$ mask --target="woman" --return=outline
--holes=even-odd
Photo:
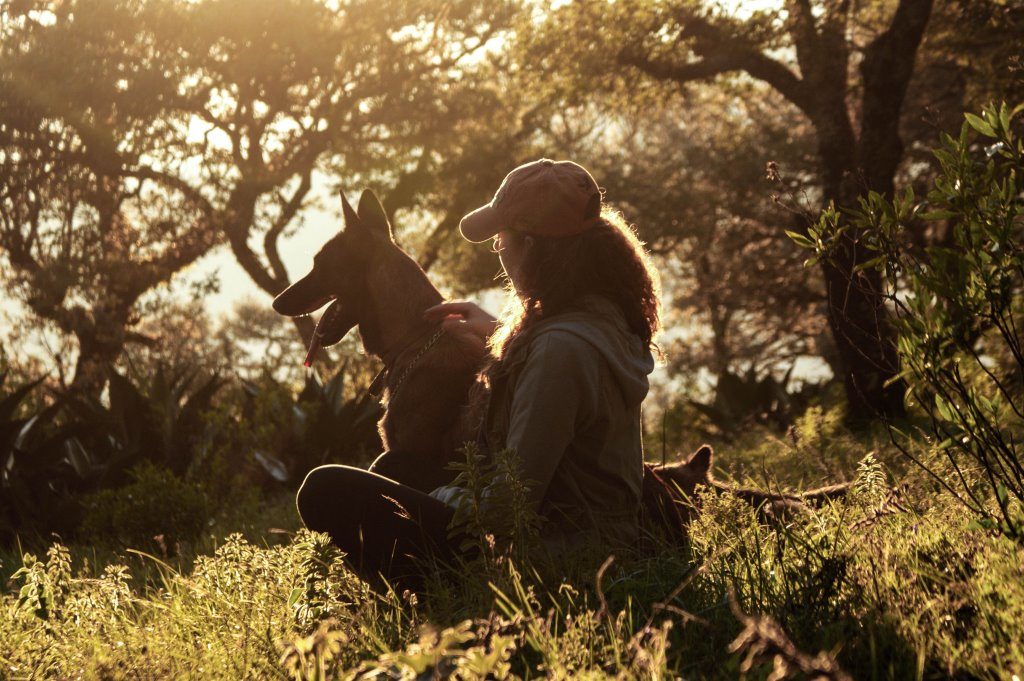
[[[496,359],[482,372],[487,390],[478,438],[485,451],[515,450],[547,545],[629,547],[636,541],[643,475],[640,406],[649,389],[647,375],[653,370],[653,337],[660,323],[657,278],[639,241],[616,213],[602,206],[600,189],[591,174],[576,163],[544,159],[520,166],[507,175],[491,202],[462,219],[459,229],[467,240],[478,243],[492,239],[518,305],[501,323],[473,303],[445,303],[426,311],[428,319],[442,320],[445,329],[490,344]],[[307,527],[329,533],[362,576],[415,583],[418,560],[431,553],[444,558],[454,554],[447,530],[452,515],[453,488],[419,491],[414,480],[395,480],[345,466],[324,466],[311,472],[298,493],[298,509]]]

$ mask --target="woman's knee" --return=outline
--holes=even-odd
[[[296,504],[300,517],[307,528],[316,531],[326,531],[331,518],[343,511],[338,505],[353,499],[353,495],[357,494],[355,481],[361,470],[339,465],[326,465],[313,469],[307,474],[296,495]]]

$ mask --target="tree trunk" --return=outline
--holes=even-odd
[[[895,331],[889,322],[883,296],[883,282],[879,273],[873,270],[856,272],[856,267],[871,256],[858,247],[856,231],[844,234],[835,262],[824,266],[831,325],[844,362],[846,387],[852,421],[867,421],[878,416],[897,417],[905,415],[903,400],[904,386],[897,378],[900,368]],[[860,135],[856,145],[852,172],[845,174],[831,196],[843,208],[855,207],[857,197],[867,191],[875,191],[891,199],[895,189],[895,176],[905,148],[899,132],[902,108],[918,49],[931,14],[933,0],[904,0],[899,3],[890,27],[867,46],[860,66],[863,82]]]
[[[76,361],[73,378],[69,387],[72,393],[90,399],[98,399],[104,390],[108,377],[107,372],[112,364],[112,360],[101,353],[83,350],[85,344],[80,341],[80,348],[79,355]]]
[[[109,379],[109,372],[124,351],[130,314],[130,309],[105,310],[98,304],[92,311],[92,315],[78,314],[75,328],[70,329],[78,341],[79,351],[70,388],[73,392],[88,398],[99,399]]]
[[[832,260],[821,263],[825,283],[829,325],[837,347],[848,405],[848,420],[853,424],[865,423],[879,417],[901,416],[904,412],[901,385],[892,382],[899,372],[899,363],[893,330],[887,320],[880,276],[874,271],[856,272],[857,266],[868,259],[868,254],[857,247],[856,234],[847,231],[842,237]],[[824,204],[832,202],[843,208],[854,206],[863,188],[863,170],[858,162],[858,142],[846,110],[845,97],[840,97],[815,119],[818,142],[818,150],[822,171]]]
[[[890,417],[903,415],[902,386],[897,382],[887,385],[900,371],[893,330],[887,321],[887,312],[881,292],[881,282],[877,271],[854,272],[856,265],[863,260],[851,235],[847,234],[835,255],[835,259],[822,265],[826,287],[829,324],[839,353],[848,405],[848,418],[853,423],[864,423],[881,416]]]

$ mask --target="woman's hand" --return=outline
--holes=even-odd
[[[488,339],[494,332],[497,326],[496,318],[471,301],[454,301],[439,304],[428,309],[424,312],[424,319],[431,321],[440,321],[443,328],[454,333],[471,335],[485,344]]]

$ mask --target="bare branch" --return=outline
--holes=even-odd
[[[263,243],[265,253],[271,268],[273,275],[283,287],[289,283],[287,272],[278,250],[278,239],[297,214],[305,197],[310,190],[312,170],[309,167],[301,177],[299,185],[293,194],[282,207],[280,213],[265,235]]]
[[[766,55],[740,38],[729,35],[706,20],[698,17],[689,17],[686,21],[683,37],[692,39],[691,50],[701,58],[697,61],[680,64],[666,62],[642,53],[630,47],[625,48],[618,56],[619,63],[637,68],[660,80],[669,80],[680,84],[708,80],[724,73],[745,72],[751,76],[768,84],[805,113],[809,112],[812,105],[812,98],[804,86],[804,82],[784,64]]]

